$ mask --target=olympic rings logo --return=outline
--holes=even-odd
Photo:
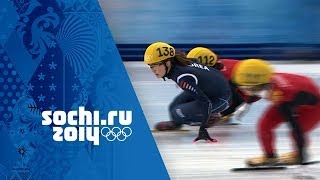
[[[132,131],[130,127],[125,127],[121,129],[120,127],[114,127],[111,129],[108,127],[103,127],[100,131],[101,135],[105,137],[108,141],[115,141],[117,139],[118,141],[122,141],[126,140],[130,135],[131,137]]]

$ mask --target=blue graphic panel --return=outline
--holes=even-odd
[[[168,175],[147,124],[106,22],[97,1],[91,0],[78,1],[30,0],[19,1],[14,0],[4,3],[7,13],[5,17],[0,17],[0,22],[6,26],[1,33],[6,35],[6,40],[1,41],[0,50],[0,111],[0,139],[1,147],[6,143],[6,147],[1,149],[1,154],[0,163],[0,178],[17,179],[155,179],[169,179]],[[118,135],[126,138],[122,143],[118,140],[112,142],[108,140],[98,132],[99,145],[87,140],[80,141],[80,131],[90,125],[82,126],[78,125],[72,126],[76,131],[77,140],[73,141],[66,141],[67,133],[63,133],[63,142],[53,140],[54,127],[60,127],[65,130],[71,125],[67,124],[56,126],[51,124],[47,126],[42,125],[42,111],[77,111],[81,105],[88,111],[100,111],[100,119],[108,120],[108,112],[113,111],[132,111],[132,123],[127,126],[121,126],[117,117],[114,124],[102,124],[92,127],[100,129],[106,127],[117,130],[124,130]]]

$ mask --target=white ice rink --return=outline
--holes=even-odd
[[[241,125],[231,126],[217,126],[209,129],[210,135],[219,141],[216,143],[206,143],[202,142],[192,143],[192,140],[197,136],[198,128],[186,126],[183,128],[191,131],[176,133],[153,133],[155,139],[171,179],[248,179],[263,180],[272,178],[277,180],[294,179],[320,179],[320,164],[305,166],[293,166],[286,170],[276,171],[236,172],[231,172],[230,169],[236,167],[244,167],[244,160],[249,157],[260,155],[261,153],[255,133],[255,124],[261,113],[267,105],[267,101],[259,101],[251,106],[250,112],[244,117]],[[141,62],[126,62],[125,65],[151,130],[156,122],[168,120],[167,106],[171,101],[180,91],[171,80],[165,81],[156,78],[152,73],[148,67]],[[290,64],[283,62],[278,62],[274,64],[278,72],[289,72],[303,74],[307,75],[313,78],[320,84],[320,62],[316,63],[308,63]],[[278,153],[287,152],[291,150],[291,146],[287,126],[283,125],[277,131],[277,146]],[[319,127],[310,135],[312,142],[309,149],[310,160],[320,160],[320,128]]]

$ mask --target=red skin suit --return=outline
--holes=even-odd
[[[308,133],[315,128],[317,124],[320,120],[320,92],[319,88],[316,83],[307,77],[293,74],[280,73],[276,73],[272,76],[271,85],[271,90],[269,91],[268,98],[272,103],[265,111],[259,121],[257,125],[257,131],[260,142],[264,152],[267,155],[275,153],[274,145],[275,143],[275,136],[274,131],[277,127],[283,123],[288,121],[285,115],[283,115],[280,109],[283,104],[287,104],[291,102],[297,101],[303,101],[309,97],[309,94],[312,98],[311,102],[316,99],[315,103],[303,104],[304,103],[295,106],[296,121],[302,132],[302,134],[305,140],[304,142],[308,142]],[[290,134],[297,144],[297,138],[295,134],[293,129]],[[304,94],[300,100],[296,100],[299,93],[301,94],[302,91]]]

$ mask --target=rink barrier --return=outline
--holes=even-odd
[[[182,51],[187,52],[191,49],[199,46],[206,47],[214,51],[221,58],[247,59],[248,58],[259,58],[276,61],[279,60],[297,60],[320,61],[320,44],[297,44],[275,43],[266,43],[262,44],[172,44],[176,49]],[[116,44],[123,61],[142,61],[144,52],[148,45],[149,44]]]

